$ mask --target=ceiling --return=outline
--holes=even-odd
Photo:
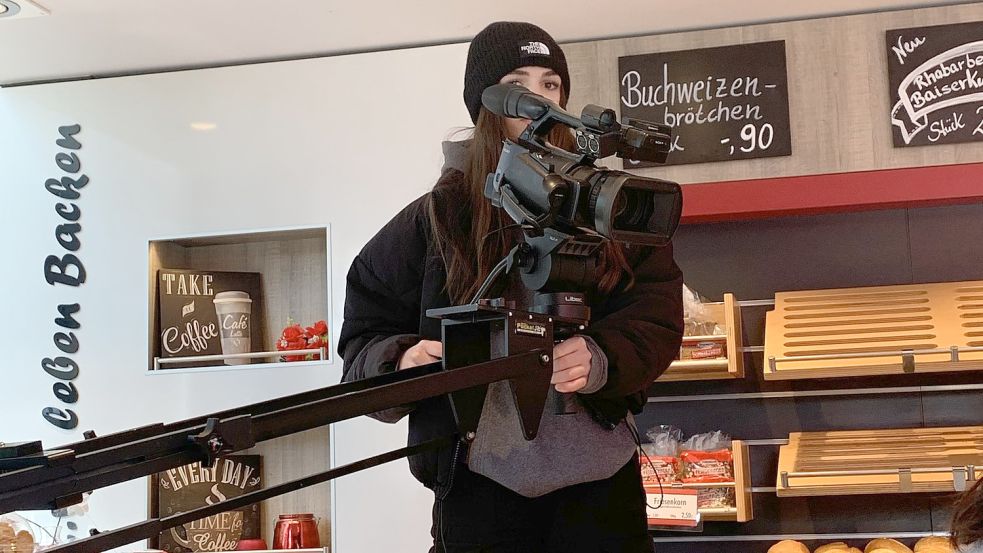
[[[866,12],[961,3],[953,0],[831,0],[817,1],[731,0],[695,1],[623,0],[604,2],[581,0],[486,0],[480,3],[469,0],[364,0],[346,3],[330,0],[174,0],[168,2],[141,0],[37,0],[51,15],[0,19],[0,85],[164,70],[286,58],[336,54],[466,41],[492,20],[528,20],[543,26],[561,42],[639,35]]]

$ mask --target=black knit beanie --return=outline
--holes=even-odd
[[[497,22],[489,25],[474,37],[470,44],[465,72],[464,101],[475,124],[481,108],[481,95],[486,88],[499,82],[501,78],[518,68],[526,66],[545,67],[553,70],[560,76],[564,92],[569,96],[570,92],[569,74],[564,53],[550,35],[536,25],[520,22]]]

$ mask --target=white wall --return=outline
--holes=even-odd
[[[147,241],[159,237],[331,224],[332,334],[336,339],[342,323],[345,276],[353,256],[389,217],[432,185],[441,163],[439,142],[454,128],[470,124],[461,96],[466,44],[439,47],[270,64],[6,89],[0,90],[0,243],[4,263],[0,275],[0,396],[0,441],[43,439],[47,447],[77,440],[87,428],[103,434],[156,421],[165,422],[335,383],[340,379],[341,364],[147,376]],[[336,481],[333,532],[338,552],[421,551],[428,546],[431,494],[412,479],[403,460]],[[44,190],[45,178],[63,176],[54,161],[58,126],[79,123],[82,170],[91,180],[77,203],[83,212],[80,255],[89,277],[80,288],[47,285],[41,267],[46,255],[65,253],[54,239],[56,197]],[[39,360],[59,354],[51,340],[58,303],[81,303],[78,362],[80,399],[74,407],[82,424],[74,431],[61,431],[40,418],[43,406],[64,406],[51,395],[54,379],[43,372]],[[335,466],[405,444],[405,423],[391,427],[363,417],[333,427]],[[146,481],[141,479],[93,494],[90,518],[102,531],[143,519],[146,511]],[[215,130],[195,131],[189,123],[215,122]]]

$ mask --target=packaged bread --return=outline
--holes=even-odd
[[[783,540],[773,545],[769,548],[768,553],[810,553],[810,549],[800,542],[792,540]]]
[[[719,431],[704,434],[695,435],[681,445],[680,461],[681,481],[688,483],[705,483],[728,482],[734,481],[733,460],[730,437]]]
[[[697,503],[698,509],[711,509],[732,508],[736,506],[736,496],[734,487],[721,487],[719,488],[707,488],[698,490],[698,496]]]
[[[651,443],[642,444],[643,455],[640,461],[643,485],[653,486],[669,484],[679,481],[679,446],[682,436],[682,431],[678,428],[666,425],[659,425],[645,432]]]
[[[650,486],[667,485],[678,481],[679,467],[679,459],[673,456],[662,456],[646,453],[641,460],[641,470],[643,485]],[[649,444],[643,444],[643,447]]]
[[[720,339],[692,341],[683,341],[680,348],[680,354],[679,359],[684,360],[701,360],[726,358],[726,337]]]
[[[33,534],[28,530],[23,528],[21,522],[15,519],[6,517],[0,520],[0,552],[5,553],[32,553],[36,547]]]
[[[881,539],[875,539],[868,543],[864,550],[864,553],[913,553],[912,550],[897,540],[879,538]]]

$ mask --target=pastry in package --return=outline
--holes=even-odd
[[[705,340],[707,341],[683,342],[680,349],[680,360],[686,360],[716,359],[726,357],[726,340]]]
[[[736,498],[734,488],[728,487],[723,487],[719,488],[712,488],[702,489],[698,491],[697,501],[699,509],[708,509],[731,508],[736,506]]]
[[[653,486],[669,484],[678,482],[679,466],[678,455],[682,432],[679,428],[667,425],[660,425],[649,430],[646,434],[651,442],[642,445],[642,454],[640,461],[643,484]]]
[[[641,472],[643,485],[650,486],[667,485],[678,481],[679,465],[679,461],[676,457],[670,456],[661,456],[649,455],[641,459]]]
[[[703,483],[730,482],[734,481],[733,468],[733,457],[730,449],[721,449],[712,451],[683,451],[680,455],[681,464],[682,482],[691,483]]]

